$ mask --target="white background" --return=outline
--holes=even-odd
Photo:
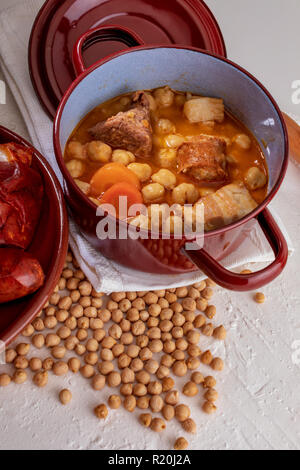
[[[300,189],[300,172],[294,165],[290,165],[287,177],[273,205],[282,218],[290,234],[296,249],[283,274],[275,281],[264,289],[268,301],[261,307],[253,302],[252,293],[238,294],[218,289],[214,301],[218,309],[217,322],[222,323],[228,328],[229,334],[224,347],[219,347],[218,353],[225,358],[226,368],[218,377],[218,390],[220,394],[217,414],[209,418],[200,411],[201,399],[197,397],[191,401],[192,414],[198,425],[198,434],[189,439],[191,449],[300,449],[299,415],[300,411],[299,366],[293,358],[295,342],[300,340],[300,297],[299,272],[300,260],[299,249],[300,213],[299,209]],[[28,448],[109,449],[170,449],[175,438],[183,433],[177,423],[171,423],[163,436],[141,428],[136,421],[136,415],[130,415],[122,410],[110,413],[108,420],[104,423],[98,422],[93,416],[91,411],[95,405],[107,398],[109,391],[94,392],[81,377],[67,377],[62,379],[51,376],[49,386],[42,391],[29,384],[18,386],[11,385],[0,391],[0,448],[24,449]],[[300,116],[300,106],[293,105],[291,99],[291,82],[300,78],[299,54],[300,48],[300,1],[294,0],[207,0],[221,27],[227,45],[228,57],[244,66],[265,84],[283,109]],[[9,93],[7,105],[0,105],[0,122],[27,137],[27,132]],[[67,407],[62,407],[57,400],[57,392],[66,385],[73,391],[73,402]],[[0,8],[12,5],[21,0],[0,0]]]

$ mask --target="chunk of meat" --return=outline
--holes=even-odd
[[[17,161],[30,166],[32,161],[33,150],[25,147],[22,145],[12,142],[10,143],[0,144],[0,162],[10,162]]]
[[[20,249],[7,247],[5,248],[0,248],[0,257],[1,261],[0,266],[0,303],[11,301],[23,297],[36,291],[44,283],[44,274],[39,262],[29,254]]]
[[[184,143],[179,147],[177,153],[178,171],[186,173],[197,181],[216,182],[226,181],[228,177],[226,169],[226,158],[225,154],[226,148],[226,142],[222,139],[217,137],[206,135],[200,135],[192,140]]]
[[[201,97],[197,97],[187,101],[184,105],[183,111],[188,120],[192,123],[197,123],[201,122],[214,121],[221,123],[224,119],[224,104],[222,99],[217,98]]]
[[[257,207],[257,204],[243,183],[235,183],[224,186],[212,194],[210,194],[202,198],[199,202],[204,204],[204,211],[205,231],[209,231],[229,224],[240,219],[249,213]]]
[[[148,157],[152,149],[152,129],[150,119],[150,105],[146,93],[139,91],[134,93],[132,100],[132,106],[127,112],[120,112],[104,121],[97,123],[89,132],[94,139],[100,140],[113,147],[123,149],[130,151],[136,155],[142,157]]]

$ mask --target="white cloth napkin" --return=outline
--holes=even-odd
[[[27,50],[30,33],[35,18],[44,1],[40,0],[25,0],[21,3],[3,11],[0,16],[0,64],[7,82],[15,98],[28,129],[33,144],[48,160],[62,183],[62,179],[55,159],[52,141],[52,122],[42,108],[36,96],[30,80],[27,61]],[[178,275],[156,275],[138,272],[106,259],[91,246],[82,235],[75,224],[71,219],[70,224],[70,244],[80,266],[96,290],[108,293],[115,291],[130,291],[160,289],[188,285],[200,281],[206,277],[200,271]],[[256,224],[236,253],[232,254],[221,262],[230,269],[241,267],[249,263],[269,263],[275,258],[258,224]],[[288,242],[290,254],[293,250],[292,244],[286,231],[278,217],[275,216]]]

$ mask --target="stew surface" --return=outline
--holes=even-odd
[[[246,127],[224,108],[222,99],[195,96],[190,93],[177,92],[167,87],[154,90],[125,94],[99,105],[84,118],[73,131],[66,146],[65,155],[66,166],[81,190],[97,204],[112,203],[118,211],[117,199],[119,195],[126,195],[130,204],[142,203],[149,207],[164,204],[196,204],[203,201],[205,209],[205,229],[210,230],[229,223],[244,216],[265,199],[267,193],[268,171],[265,158],[256,139]],[[132,220],[137,224],[141,222]]]

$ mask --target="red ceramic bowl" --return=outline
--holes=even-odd
[[[53,171],[46,160],[37,150],[33,149],[34,150],[32,167],[39,171],[42,177],[45,191],[40,219],[32,242],[29,248],[26,250],[39,260],[44,271],[45,275],[45,281],[42,287],[35,293],[25,297],[8,303],[0,304],[0,340],[7,345],[30,323],[43,307],[52,293],[60,277],[63,268],[68,247],[68,219],[62,191],[59,183]],[[32,148],[30,144],[22,138],[4,127],[0,126],[0,143],[13,142]]]
[[[288,160],[288,145],[286,129],[280,110],[272,97],[258,80],[241,67],[225,58],[195,48],[180,46],[140,46],[114,54],[86,69],[83,62],[82,51],[86,42],[100,38],[105,33],[106,39],[108,34],[129,37],[138,42],[138,37],[127,28],[113,25],[92,29],[80,38],[74,48],[73,63],[78,77],[65,94],[58,109],[54,126],[54,144],[57,160],[64,178],[66,198],[76,221],[89,241],[106,256],[132,268],[151,273],[172,274],[199,269],[222,286],[234,290],[250,290],[259,288],[279,275],[286,263],[288,253],[286,241],[272,216],[266,207],[278,191],[286,171]],[[156,240],[108,239],[99,240],[96,234],[96,226],[100,219],[96,215],[96,207],[79,189],[67,170],[63,158],[63,153],[67,140],[74,128],[85,115],[100,103],[120,94],[139,89],[151,89],[167,84],[180,91],[190,91],[196,94],[223,97],[226,107],[243,122],[253,132],[265,154],[269,170],[269,184],[267,197],[253,212],[242,219],[222,228],[206,233],[202,236],[203,248],[196,251],[185,251],[185,239]],[[228,271],[218,261],[238,249],[256,220],[259,223],[275,254],[275,260],[269,266],[255,273],[242,275]]]

